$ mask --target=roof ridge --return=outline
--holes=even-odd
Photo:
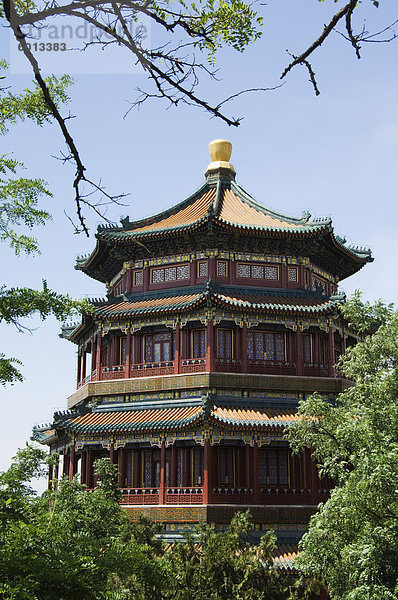
[[[264,205],[258,201],[248,192],[240,185],[233,181],[230,187],[237,193],[239,198],[259,212],[279,218],[287,221],[292,223],[299,224],[311,225],[309,221],[311,214],[303,210],[301,218],[295,217],[290,216]]]
[[[124,219],[122,219],[123,228],[120,228],[124,231],[134,231],[135,229],[153,224],[157,221],[177,213],[181,210],[185,208],[198,199],[198,197],[206,191],[214,186],[211,185],[206,181],[196,190],[186,198],[180,202],[160,212],[145,218],[139,220],[131,221],[128,216]],[[128,226],[135,225],[132,227]]]

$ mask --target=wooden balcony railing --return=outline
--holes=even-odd
[[[160,362],[131,364],[127,370],[125,365],[101,366],[99,372],[101,380],[113,380],[118,379],[167,375],[175,373],[187,373],[204,372],[206,369],[206,362],[205,358],[180,358],[177,372],[175,361],[164,361]],[[296,363],[292,362],[285,362],[254,360],[248,360],[248,374],[255,374],[288,375],[297,375]],[[215,361],[215,370],[218,372],[224,372],[237,373],[242,372],[242,367],[241,360],[233,359],[223,359],[217,358]],[[303,376],[324,377],[329,376],[329,366],[326,364],[303,363]],[[77,389],[88,382],[97,380],[97,368],[77,383]],[[342,375],[336,371],[336,375],[341,377]]]
[[[327,364],[305,363],[304,362],[303,369],[303,375],[308,376],[319,376],[323,377],[329,375],[329,365]]]
[[[105,380],[120,379],[124,377],[124,369],[125,371],[124,365],[117,365],[113,366],[107,367],[102,367],[102,380]]]
[[[120,490],[123,494],[121,502],[119,503],[124,504],[148,505],[152,505],[159,504],[159,488],[124,488]]]
[[[292,375],[296,375],[296,363],[290,362],[269,361],[263,360],[249,360],[248,367],[249,373],[263,374]]]
[[[204,358],[198,358],[194,359],[180,359],[180,373],[203,372],[205,369],[205,362],[206,362]]]
[[[150,505],[159,504],[160,498],[160,488],[123,488],[121,491],[123,495],[120,503],[123,505]],[[203,487],[167,487],[165,491],[165,500],[166,504],[203,504]]]
[[[232,359],[225,359],[217,358],[215,362],[215,365],[216,371],[221,372],[241,372],[241,362],[240,360]]]
[[[253,488],[235,488],[227,486],[215,487],[209,495],[209,504],[226,504],[247,505],[251,504],[270,505],[307,505],[326,501],[330,495],[330,489],[318,489],[313,497],[310,489],[282,487],[260,486],[257,500]],[[203,504],[203,487],[199,486],[185,487],[174,487],[166,486],[164,496],[166,504],[174,505],[189,504],[199,505]],[[138,488],[127,487],[121,489],[122,494],[121,505],[158,505],[160,501],[160,487]],[[89,493],[94,489],[87,489]]]
[[[269,504],[273,503],[278,504],[306,504],[310,502],[311,490],[303,488],[291,488],[283,486],[260,486],[260,503]]]
[[[143,377],[163,375],[172,374],[174,371],[174,361],[163,361],[161,362],[134,364],[130,364],[130,377]]]
[[[166,504],[203,504],[203,487],[180,488],[182,487],[168,487],[166,490]]]
[[[213,488],[213,492],[211,502],[215,504],[253,504],[253,490],[250,488],[248,488],[218,487],[220,488]]]

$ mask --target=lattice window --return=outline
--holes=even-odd
[[[267,485],[267,458],[265,452],[262,450],[259,451],[258,460],[258,468],[259,484],[262,485]]]
[[[173,360],[175,349],[175,336],[170,332],[163,332],[145,336],[144,349],[144,361],[149,363],[154,362],[156,363],[161,362],[167,362]]]
[[[189,264],[174,266],[156,269],[152,269],[152,283],[156,283],[176,281],[184,280],[189,279]]]
[[[249,331],[247,339],[247,349],[248,357],[250,360],[254,360],[255,356],[255,338],[253,333]]]
[[[285,360],[285,337],[283,333],[279,333],[258,331],[259,332],[248,332],[248,342],[247,351],[249,360],[257,360],[264,361],[262,360],[284,362]]]
[[[269,485],[273,486],[282,485],[288,485],[289,478],[288,465],[288,450],[284,448],[268,448],[268,449],[259,449],[259,481],[260,485]]]
[[[305,363],[312,363],[312,338],[311,334],[304,334],[306,335],[302,335],[302,357]]]
[[[295,267],[289,267],[288,270],[288,278],[289,282],[297,282],[298,280],[298,275],[297,268]]]
[[[217,275],[221,277],[226,277],[227,275],[227,262],[225,261],[217,261]]]
[[[142,479],[143,487],[152,487],[152,450],[146,450],[143,454],[143,475]]]
[[[276,450],[272,450],[274,449],[268,451],[268,483],[271,485],[277,485],[278,483],[278,474],[277,455]]]
[[[120,364],[124,364],[126,363],[127,347],[127,341],[126,337],[122,337],[120,343]]]
[[[193,358],[204,358],[206,351],[206,334],[205,330],[193,330],[193,350],[192,354]]]
[[[250,264],[245,264],[239,263],[237,267],[237,274],[238,278],[250,278],[251,274]]]
[[[264,267],[265,279],[270,280],[278,280],[278,267],[276,266],[266,266]]]
[[[279,484],[284,485],[288,485],[288,451],[286,450],[280,450],[278,454],[279,464]]]
[[[153,361],[153,350],[152,337],[151,335],[147,335],[144,339],[144,361],[150,363],[154,362]]]
[[[164,270],[164,280],[167,281],[175,281],[177,278],[177,271],[176,267],[169,267]]]
[[[280,362],[284,362],[285,360],[285,337],[283,333],[278,333],[274,335],[275,349],[275,357],[276,361]]]
[[[315,276],[313,276],[312,283],[312,289],[314,290],[319,289],[324,293],[326,293],[327,289],[327,285],[326,282],[319,278]]]
[[[254,337],[255,335],[255,359],[258,360],[263,360],[265,359],[264,338],[264,333],[262,332],[255,332]]]
[[[255,279],[263,279],[264,277],[264,267],[260,265],[252,265],[251,270],[252,278]]]
[[[320,360],[321,364],[326,365],[328,362],[328,340],[325,336],[320,336]]]
[[[217,330],[218,353],[217,351],[218,358],[225,359],[232,359],[232,330],[222,329]]]
[[[218,454],[219,464],[219,475],[220,485],[234,485],[234,448],[219,448]]]
[[[177,486],[182,486],[182,465],[183,461],[182,460],[182,456],[183,450],[178,448],[177,453]]]
[[[126,461],[126,482],[125,482],[127,487],[132,487],[133,483],[133,451],[129,451],[127,452]]]
[[[140,271],[135,271],[134,274],[134,286],[142,286],[143,284],[143,272],[142,270]]]
[[[275,359],[274,342],[274,334],[270,333],[266,333],[265,336],[265,354],[266,360],[274,361]]]
[[[208,263],[207,261],[205,262],[199,262],[198,267],[198,277],[201,278],[206,278],[208,275]]]
[[[182,280],[189,279],[189,265],[179,265],[181,266],[177,266],[177,270],[176,277],[177,280]]]
[[[202,460],[203,452],[201,448],[195,448],[191,450],[191,475],[192,473],[191,481],[191,485],[197,486],[203,484],[203,464]]]
[[[153,269],[152,272],[152,283],[157,283],[164,282],[165,274],[165,270],[163,269]]]

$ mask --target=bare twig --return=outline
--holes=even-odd
[[[259,92],[273,91],[283,86],[284,82],[283,83],[272,87],[264,88],[251,88],[243,90],[231,95],[219,103],[216,107],[218,109],[224,104],[246,93]]]
[[[320,47],[333,30],[339,21],[345,17],[346,17],[346,26],[349,38],[355,49],[359,59],[359,48],[357,44],[357,38],[352,34],[351,23],[351,16],[357,4],[357,0],[350,0],[342,9],[335,14],[327,25],[325,25],[322,33],[302,54],[295,56],[293,60],[284,70],[281,76],[282,80],[296,65],[301,64],[305,66],[309,72],[311,82],[317,95],[320,93],[316,83],[315,74],[308,60],[308,58],[316,49]]]

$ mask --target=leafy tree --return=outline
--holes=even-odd
[[[51,217],[49,213],[39,207],[39,201],[44,197],[52,197],[44,179],[23,178],[20,174],[25,165],[8,155],[1,155],[0,160],[0,240],[8,244],[17,256],[22,252],[32,254],[40,252],[37,240],[30,234],[33,228],[44,225]],[[52,315],[61,320],[72,314],[88,308],[87,303],[74,301],[67,295],[62,295],[50,290],[44,280],[42,291],[29,288],[9,288],[0,284],[0,323],[15,326],[18,331],[29,331],[25,319],[37,313],[42,320]],[[20,120],[30,119],[39,125],[52,121],[52,114],[46,102],[42,90],[36,84],[32,90],[26,89],[22,93],[15,94],[5,87],[0,88],[0,135],[8,134],[9,126]],[[17,358],[8,357],[0,351],[0,385],[17,381],[23,381],[23,377],[18,367],[21,363]],[[50,77],[45,81],[57,106],[68,101],[66,90],[72,81],[68,75],[60,78]],[[8,65],[0,60],[0,69],[5,73]]]
[[[227,531],[219,534],[209,525],[200,525],[196,527],[193,535],[187,537],[185,543],[175,543],[164,557],[171,575],[170,587],[165,595],[166,599],[185,600],[192,598],[199,600],[221,600],[226,599],[243,600],[288,599],[292,582],[287,575],[278,571],[273,564],[272,551],[275,547],[275,535],[271,532],[265,532],[258,546],[253,546],[248,539],[253,527],[248,512],[235,514]]]
[[[29,44],[31,28],[45,28],[49,23],[66,16],[78,20],[96,33],[89,39],[85,40],[82,49],[97,44],[104,50],[109,45],[118,45],[130,54],[133,64],[141,66],[149,81],[148,88],[138,90],[139,94],[132,102],[132,106],[139,106],[150,98],[157,98],[175,106],[184,103],[199,107],[232,126],[239,126],[242,118],[230,116],[224,112],[225,104],[245,92],[273,90],[280,86],[256,87],[239,91],[215,103],[203,97],[196,91],[204,74],[216,79],[216,72],[213,68],[217,52],[223,46],[229,46],[240,52],[260,37],[263,17],[254,9],[254,3],[237,0],[199,0],[189,3],[184,0],[149,2],[102,0],[61,1],[55,0],[51,3],[27,0],[3,0],[0,16],[10,28],[32,69],[37,83],[42,90],[46,102],[59,126],[68,149],[65,159],[73,161],[76,168],[76,174],[73,182],[78,222],[75,229],[88,233],[83,210],[87,205],[101,212],[98,202],[89,198],[97,198],[97,191],[108,201],[118,201],[121,196],[108,195],[100,184],[96,184],[88,178],[83,160],[67,126],[66,120],[58,108],[46,80],[41,75],[39,62]],[[351,44],[357,58],[361,58],[361,48],[365,43],[389,42],[397,38],[394,27],[398,20],[387,24],[378,32],[369,32],[363,27],[360,11],[365,4],[368,11],[384,5],[376,0],[364,2],[349,0],[335,12],[326,24],[322,21],[319,25],[319,36],[309,43],[305,50],[299,53],[287,50],[291,59],[281,75],[281,80],[299,64],[308,70],[315,93],[320,93],[311,61],[313,55],[340,26],[344,30],[339,33]],[[160,40],[159,46],[153,48],[147,38],[137,27],[142,19],[148,19],[153,33],[152,39]],[[358,12],[359,29],[353,21]],[[81,192],[84,184],[87,193]]]
[[[145,573],[145,585],[155,587],[161,576],[161,570],[152,547],[136,541],[131,534],[131,525],[118,503],[117,468],[106,459],[96,460],[95,467],[99,482],[98,487],[89,494],[76,478],[71,482],[65,479],[38,498],[29,485],[30,477],[39,475],[45,467],[43,451],[28,447],[19,453],[8,471],[0,475],[0,595],[4,600],[70,600],[110,598],[120,597],[124,581],[128,575],[130,580],[136,572],[137,590]]]
[[[361,332],[373,330],[373,334],[367,336],[341,358],[339,367],[353,383],[352,387],[340,394],[334,403],[329,403],[316,394],[300,404],[299,409],[302,419],[290,427],[288,435],[294,449],[299,450],[305,446],[311,446],[321,474],[333,478],[336,484],[328,501],[319,507],[319,512],[311,519],[309,531],[302,540],[299,564],[305,575],[315,577],[326,582],[332,599],[347,600],[390,600],[398,598],[398,402],[398,312],[378,301],[374,306],[362,302],[357,293],[342,309],[345,317],[350,320],[351,326]],[[375,332],[376,320],[379,328]]]
[[[76,476],[71,482],[66,478],[59,482],[52,481],[52,488],[38,498],[30,485],[30,479],[43,473],[46,465],[44,451],[28,447],[18,453],[8,471],[0,475],[0,598],[7,600],[134,600],[183,600],[193,598],[197,600],[281,600],[290,598],[292,580],[274,568],[271,554],[275,541],[271,533],[266,534],[258,547],[249,545],[247,537],[252,528],[248,513],[234,515],[230,531],[218,533],[209,525],[198,527],[192,536],[188,535],[186,542],[167,546],[154,537],[158,527],[143,516],[138,523],[131,523],[118,502],[120,494],[117,483],[117,467],[107,459],[99,459],[94,464],[99,483],[94,491],[87,492]],[[53,462],[58,458],[53,455],[47,459]]]

